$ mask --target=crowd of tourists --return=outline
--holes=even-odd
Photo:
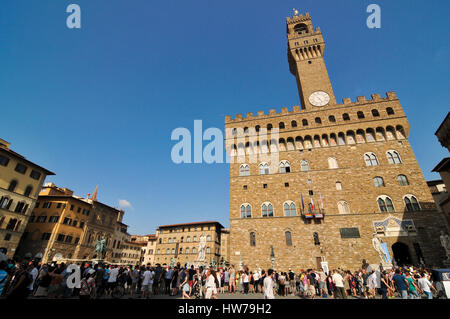
[[[186,299],[215,299],[224,294],[241,293],[256,298],[272,299],[291,295],[303,298],[332,298],[339,299],[354,298],[377,299],[401,298],[406,299],[441,298],[445,295],[442,283],[434,277],[430,269],[410,267],[397,267],[387,270],[361,269],[353,272],[337,269],[327,272],[322,269],[309,269],[296,272],[290,269],[287,272],[261,269],[251,270],[244,266],[239,271],[234,267],[204,268],[184,267],[179,264],[173,267],[165,265],[129,266],[83,263],[79,267],[79,280],[73,280],[77,273],[65,263],[52,263],[42,264],[36,261],[27,260],[20,262],[9,260],[0,262],[0,297],[20,299],[27,298],[78,298],[83,299],[118,298],[150,298],[155,295],[177,296]],[[67,283],[71,280],[75,283],[73,288]]]

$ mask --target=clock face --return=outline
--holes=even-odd
[[[325,92],[321,91],[317,91],[313,93],[312,93],[309,98],[310,103],[314,106],[318,106],[318,107],[327,105],[328,104],[330,100],[330,96]]]

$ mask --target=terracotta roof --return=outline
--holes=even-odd
[[[166,228],[180,226],[198,225],[211,224],[219,224],[221,229],[222,228],[224,227],[218,222],[216,221],[202,221],[204,222],[200,222],[182,223],[178,224],[164,225],[159,226],[158,229],[162,228]]]

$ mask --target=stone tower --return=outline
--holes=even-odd
[[[323,58],[325,46],[320,29],[313,29],[310,16],[306,14],[287,18],[288,55],[291,73],[295,75],[302,105],[271,110],[225,117],[225,141],[230,157],[230,262],[237,267],[241,262],[253,269],[274,267],[279,271],[326,267],[354,270],[360,268],[363,259],[373,265],[390,265],[394,260],[399,264],[425,264],[433,267],[441,265],[445,255],[437,235],[441,231],[450,232],[444,215],[437,211],[432,197],[408,139],[410,126],[396,93],[389,92],[384,96],[372,93],[369,99],[361,95],[355,99],[345,98],[337,104]],[[270,153],[270,160],[264,157]]]
[[[335,98],[324,60],[325,44],[320,28],[314,29],[310,16],[307,12],[305,15],[297,15],[291,18],[287,17],[288,58],[290,71],[296,78],[301,103],[303,109],[310,109],[313,107],[318,107],[331,106],[336,104]]]

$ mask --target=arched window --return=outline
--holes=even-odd
[[[207,247],[206,249],[206,253],[209,254],[210,254],[210,247]]]
[[[192,237],[188,236],[187,235],[186,242],[191,242],[191,238]]]
[[[315,123],[320,124],[322,124],[321,118],[320,117],[316,117],[315,119]]]
[[[291,201],[288,201],[284,203],[284,216],[296,216],[296,207],[295,203]]]
[[[349,114],[345,113],[343,115],[343,120],[346,121],[350,120]]]
[[[400,185],[401,186],[405,186],[409,185],[409,183],[407,177],[404,175],[398,175],[398,177],[397,178]]]
[[[233,128],[232,131],[232,135],[236,135],[237,133],[237,128]]]
[[[249,132],[249,128],[248,127],[244,127],[244,134],[248,134]]]
[[[240,167],[240,176],[249,176],[250,174],[250,168],[248,164],[242,164]]]
[[[338,164],[336,158],[331,157],[327,159],[329,160],[328,161],[329,169],[336,169],[338,168]]]
[[[379,165],[378,159],[374,153],[365,153],[364,157],[365,163],[366,161],[366,166],[375,166]]]
[[[328,117],[329,122],[333,123],[336,122],[335,116],[331,115]]]
[[[211,236],[209,234],[207,237],[207,241],[211,241]]]
[[[192,250],[192,253],[195,254],[196,254],[196,250],[195,246]]]
[[[292,122],[291,120],[291,127],[294,127],[292,128],[297,127],[297,123],[294,119]]]
[[[363,112],[362,111],[358,111],[357,114],[358,119],[364,119],[365,117]]]
[[[302,120],[302,125],[304,126],[308,126],[308,121],[305,119]]]
[[[189,254],[189,247],[186,247],[185,250],[185,254]]]
[[[284,122],[280,122],[279,125],[279,129],[285,129],[285,125]]]
[[[389,108],[386,108],[386,111],[388,115],[394,115],[395,114],[393,109],[391,107],[387,107]]]
[[[290,173],[290,164],[289,162],[284,160],[280,162],[280,173]]]
[[[390,212],[394,212],[394,208],[392,200],[387,196],[381,196],[377,198],[378,205],[379,207],[381,212],[386,212],[386,211]]]
[[[251,206],[250,204],[242,204],[241,207],[241,218],[250,218],[252,217]]]
[[[256,237],[254,232],[251,232],[250,235],[250,246],[254,247],[255,245],[256,247]]]
[[[8,204],[10,200],[8,197],[2,197],[0,201],[0,208],[3,209],[8,209]]]
[[[12,180],[9,185],[8,190],[9,191],[14,192],[17,186],[17,182],[16,180]]]
[[[374,183],[375,187],[383,187],[385,186],[384,181],[382,177],[376,176],[378,177],[376,177],[372,180],[374,180]]]
[[[393,150],[391,150],[386,153],[389,164],[400,164],[401,162],[401,160],[398,152]]]
[[[266,163],[262,163],[259,165],[260,175],[264,175],[269,174],[269,165]]]
[[[340,182],[336,182],[336,190],[342,190],[342,183]]]
[[[404,196],[404,201],[406,206],[406,210],[409,211],[419,211],[420,209],[420,207],[418,201],[416,197],[412,195],[408,195]]]
[[[340,132],[339,134],[338,132],[338,145],[345,145],[345,137],[344,133]]]
[[[258,132],[260,131],[260,127],[258,124],[255,128],[255,131]]]
[[[286,231],[285,233],[286,243],[287,246],[292,246],[292,240],[291,233],[290,231]]]
[[[170,254],[170,248],[167,248],[166,253],[166,254]]]
[[[339,202],[338,203],[338,210],[340,214],[349,214],[350,212],[349,206],[347,202],[345,201],[341,201]]]
[[[296,32],[298,34],[308,33],[308,28],[306,24],[302,23],[295,25],[294,28],[294,32]]]
[[[374,109],[371,111],[373,116],[375,117],[379,117],[379,114],[378,110]]]
[[[33,187],[29,185],[29,187],[28,185],[24,193],[24,196],[28,197],[28,195],[29,197],[32,191]]]
[[[302,160],[301,163],[301,171],[309,171],[309,162],[305,160]]]
[[[270,203],[264,203],[262,206],[262,217],[273,217],[273,205]]]
[[[267,127],[267,131],[271,131],[273,127],[273,125],[272,124],[268,124]]]

